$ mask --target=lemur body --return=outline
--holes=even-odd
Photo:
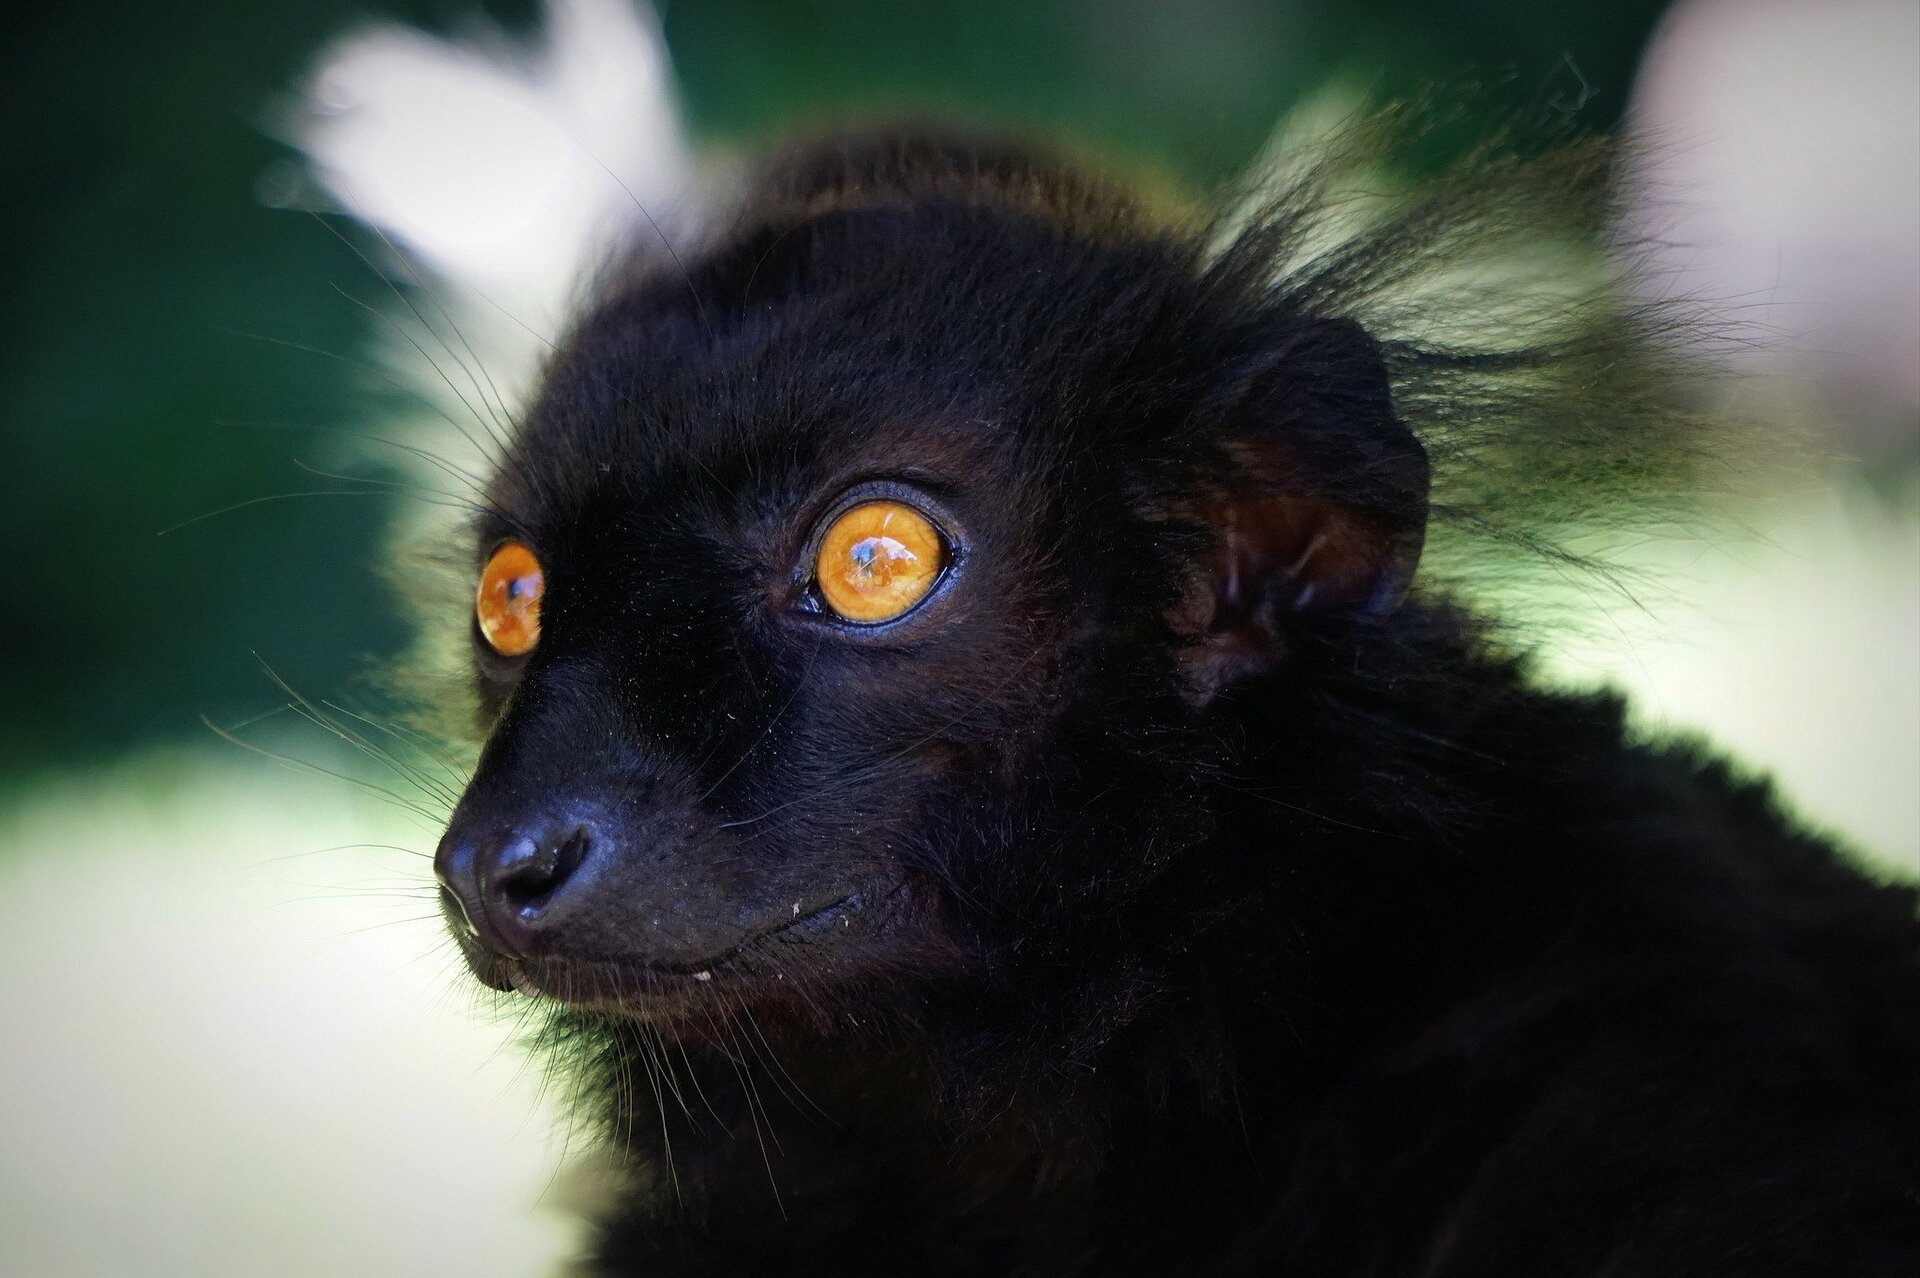
[[[607,1274],[1275,1273],[1354,1276],[1899,1274],[1920,1263],[1920,939],[1912,892],[1872,884],[1706,752],[1632,741],[1616,699],[1549,692],[1417,570],[1424,535],[1460,431],[1513,407],[1484,388],[1552,378],[1549,349],[1474,354],[1372,332],[1366,316],[1433,209],[1366,244],[1286,269],[1303,224],[1284,200],[1236,237],[1154,222],[1115,189],[1011,146],[882,134],[789,154],[753,184],[731,232],[619,276],[559,349],[476,528],[476,671],[487,746],[437,856],[450,916],[480,977],[555,1009],[544,1050],[561,1053],[632,1177],[595,1251]],[[1534,443],[1574,461],[1653,446],[1652,411],[1587,386]]]

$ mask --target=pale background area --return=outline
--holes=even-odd
[[[435,919],[426,862],[401,852],[346,845],[388,842],[431,850],[423,825],[342,785],[302,778],[255,757],[214,751],[151,760],[58,784],[0,816],[0,845],[49,853],[0,861],[0,967],[11,973],[0,1067],[0,1273],[12,1275],[530,1275],[567,1250],[572,1222],[560,1211],[543,1211],[566,1134],[539,1099],[536,1073],[507,1042],[511,1026],[485,1020]]]

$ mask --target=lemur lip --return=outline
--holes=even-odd
[[[502,957],[485,951],[472,956],[477,977],[492,988],[583,1006],[615,1004],[626,1010],[651,1001],[672,1002],[690,992],[693,986],[711,984],[718,979],[764,981],[768,973],[743,969],[739,961],[757,946],[791,934],[813,934],[828,931],[835,918],[848,927],[851,915],[862,909],[862,894],[857,889],[810,908],[796,901],[790,913],[717,954],[693,961],[653,961],[626,959],[571,959],[555,955],[525,959]],[[774,971],[773,982],[784,982],[784,976]],[[618,991],[611,998],[601,996],[607,990]]]
[[[515,991],[514,974],[518,964],[511,960],[500,957],[478,946],[477,942],[466,942],[463,938],[462,947],[469,967],[480,982],[489,988],[503,993]]]

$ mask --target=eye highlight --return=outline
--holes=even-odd
[[[946,566],[948,553],[945,541],[931,520],[911,506],[890,499],[862,502],[839,515],[826,529],[815,556],[814,578],[825,605],[844,621],[876,625],[904,615],[929,593]]]
[[[544,574],[538,559],[524,545],[509,541],[499,546],[491,555],[481,575],[476,592],[475,615],[482,638],[496,652],[509,658],[526,654],[537,645],[540,631],[540,610],[544,587]]]

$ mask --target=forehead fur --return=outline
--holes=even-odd
[[[1002,173],[1002,185],[959,187],[941,170],[886,173],[851,191],[843,167],[829,183],[803,158],[769,181],[727,240],[678,260],[661,255],[631,268],[566,341],[505,476],[505,504],[515,508],[542,492],[578,493],[616,477],[621,484],[669,483],[690,469],[725,491],[748,493],[772,480],[805,484],[851,469],[1040,475],[1126,430],[1171,396],[1181,375],[1176,315],[1190,325],[1197,291],[1196,251],[1185,239],[1148,227],[1125,201],[1064,173],[1029,166]]]

